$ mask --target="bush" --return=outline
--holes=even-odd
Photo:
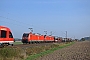
[[[12,60],[10,59],[17,57],[15,58],[20,57],[21,51],[19,48],[6,48],[8,47],[0,49],[0,58],[1,56],[3,60],[7,60],[9,59]]]
[[[52,44],[54,45],[46,46],[37,47],[27,48],[26,51],[26,55],[30,56],[31,55],[39,53],[53,48],[58,47],[60,46],[56,44]]]
[[[34,47],[30,48],[27,48],[26,51],[26,55],[31,55],[39,53],[43,51],[41,47]]]
[[[54,48],[59,47],[59,45],[58,44],[54,44],[49,47]]]

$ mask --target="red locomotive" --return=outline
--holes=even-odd
[[[45,42],[54,42],[55,41],[53,36],[49,36],[45,35],[34,34],[30,32],[31,33],[24,33],[22,37],[22,43],[30,43],[28,44],[32,43]]]
[[[1,46],[8,45],[13,45],[14,39],[10,29],[8,27],[0,26],[0,44]]]

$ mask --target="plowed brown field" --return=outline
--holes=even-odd
[[[90,41],[84,41],[82,42],[77,42],[74,44],[65,48],[58,50],[57,50],[52,53],[41,57],[35,60],[90,60]]]

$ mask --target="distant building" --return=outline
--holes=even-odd
[[[84,37],[85,40],[90,40],[90,37]]]

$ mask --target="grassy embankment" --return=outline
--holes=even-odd
[[[23,49],[19,47],[9,47],[1,48],[0,51],[0,60],[33,60],[41,56],[43,56],[47,54],[51,53],[56,50],[69,46],[73,44],[75,42],[70,42],[72,43],[60,43],[59,45],[59,43],[47,46],[40,46],[42,47],[38,46],[32,47]],[[14,44],[20,44],[20,42],[17,43],[17,42]]]
[[[37,54],[30,55],[26,60],[32,60],[36,59],[41,56],[43,56],[50,53],[54,52],[56,50],[69,46],[75,43],[73,42],[70,43],[58,44],[53,45],[49,50],[44,51]],[[55,47],[55,45],[56,45],[56,46]]]

